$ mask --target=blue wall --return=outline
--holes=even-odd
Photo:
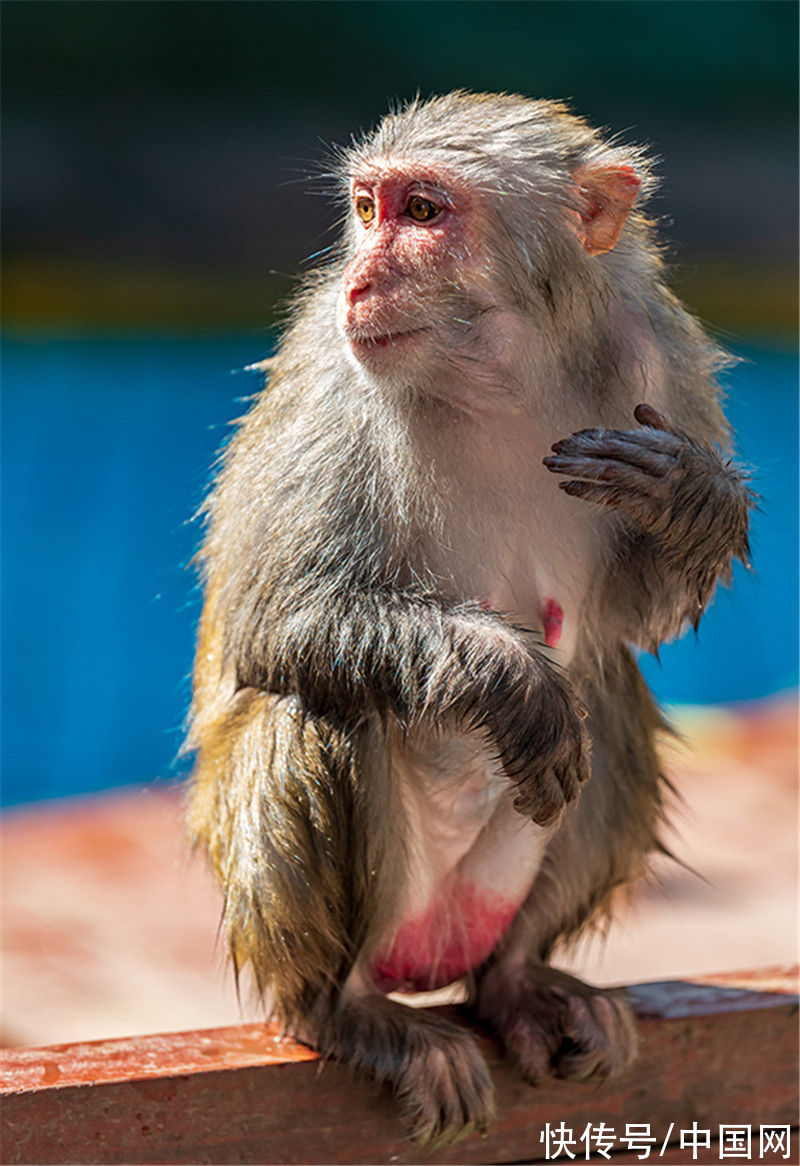
[[[2,771],[5,802],[22,802],[173,775],[187,703],[194,628],[199,608],[190,561],[199,531],[189,521],[203,495],[213,457],[245,398],[259,387],[252,375],[231,373],[266,354],[267,335],[201,339],[8,340],[3,347],[3,554],[2,637],[3,695]],[[764,499],[754,521],[752,575],[739,570],[734,592],[721,594],[699,633],[663,651],[661,662],[646,660],[645,673],[658,694],[667,701],[722,702],[755,698],[797,683],[797,424],[796,355],[754,346],[740,353],[749,359],[731,374],[729,413],[738,432],[741,455],[758,468],[755,485]]]

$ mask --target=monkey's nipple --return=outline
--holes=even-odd
[[[546,645],[552,647],[556,646],[560,640],[563,628],[563,608],[553,599],[548,599],[542,613],[542,617]]]

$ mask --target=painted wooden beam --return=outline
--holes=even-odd
[[[753,1142],[752,1157],[737,1161],[798,1161],[798,1131],[793,1127],[788,1158],[774,1133],[771,1152],[761,1153],[760,1130],[796,1126],[798,1107],[797,969],[772,969],[740,975],[637,985],[629,989],[639,1020],[641,1052],[635,1067],[613,1081],[586,1085],[557,1081],[531,1089],[514,1074],[491,1039],[479,1033],[498,1091],[498,1118],[486,1136],[473,1135],[446,1150],[430,1153],[409,1142],[389,1090],[358,1079],[342,1064],[321,1062],[312,1051],[285,1038],[266,1024],[38,1048],[2,1050],[2,1160],[7,1163],[529,1163],[549,1160],[546,1135],[564,1123],[575,1159],[586,1161],[587,1144],[605,1148],[617,1165],[641,1160],[625,1140],[634,1126],[650,1128],[650,1162],[720,1162],[720,1127],[749,1128]],[[680,1145],[681,1131],[694,1131],[698,1149]],[[607,1161],[598,1151],[589,1161]]]

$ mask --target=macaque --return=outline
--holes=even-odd
[[[557,102],[455,92],[397,110],[340,156],[344,227],[340,247],[298,294],[262,392],[228,444],[207,503],[201,562],[205,597],[197,651],[190,745],[197,758],[189,795],[189,829],[209,856],[224,893],[223,924],[236,970],[248,965],[269,1013],[297,1038],[393,1086],[416,1139],[439,1143],[487,1126],[493,1111],[493,1083],[471,1032],[393,997],[465,981],[471,1015],[495,1034],[526,1080],[603,1078],[631,1064],[637,1039],[626,1001],[548,966],[554,949],[607,911],[613,889],[640,874],[659,843],[665,787],[656,746],[664,723],[637,667],[635,650],[653,651],[699,619],[736,558],[747,562],[750,491],[732,460],[716,376],[729,360],[665,286],[661,259],[642,205],[654,182],[645,153],[607,140]]]

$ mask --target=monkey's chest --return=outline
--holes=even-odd
[[[480,735],[465,734],[431,741],[408,740],[391,745],[390,758],[403,808],[407,868],[403,887],[399,891],[394,918],[377,947],[372,964],[372,978],[382,990],[427,991],[453,982],[484,961],[501,940],[530,890],[551,833],[520,817],[513,809],[510,784]]]
[[[575,507],[575,500],[555,489],[546,472],[535,468],[519,483],[508,482],[505,496],[490,488],[477,497],[475,482],[463,488],[468,500],[461,509],[452,504],[446,512],[442,538],[426,545],[422,570],[427,570],[445,591],[457,598],[478,600],[485,608],[505,613],[512,622],[538,632],[547,646],[558,650],[558,663],[569,664],[576,648],[583,610],[599,561],[597,518],[589,507]]]

